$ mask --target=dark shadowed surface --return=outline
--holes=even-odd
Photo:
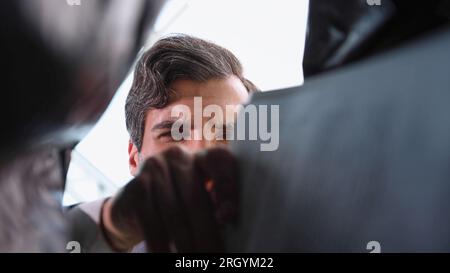
[[[0,11],[0,58],[2,66],[2,91],[0,101],[0,122],[1,126],[0,147],[0,250],[8,252],[37,251],[64,251],[66,244],[64,240],[65,224],[60,206],[67,160],[61,151],[69,149],[83,137],[102,114],[125,75],[143,40],[149,32],[163,0],[133,0],[129,1],[113,0],[80,0],[81,6],[69,6],[66,1],[46,0],[2,0]]]
[[[344,2],[332,0],[315,0],[309,2],[308,24],[303,64],[305,78],[339,67],[346,64],[361,60],[389,49],[395,47],[448,22],[450,18],[450,2],[446,0],[433,0],[421,1],[399,0],[348,0]],[[373,5],[369,5],[370,1]],[[379,5],[375,5],[378,1]]]
[[[406,46],[308,80],[304,86],[254,95],[252,102],[258,105],[280,104],[280,146],[276,152],[259,152],[260,142],[242,142],[232,146],[241,163],[241,210],[240,225],[227,231],[228,250],[242,252],[370,252],[366,248],[368,241],[379,241],[382,252],[450,251],[450,183],[450,49],[450,29],[447,27],[431,36],[411,43]]]

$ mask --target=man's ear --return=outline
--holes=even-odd
[[[129,140],[128,150],[129,158],[129,169],[132,176],[136,176],[138,171],[139,161],[139,152],[137,148],[132,142],[133,141]]]

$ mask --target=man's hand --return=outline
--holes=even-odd
[[[122,191],[105,204],[104,223],[112,244],[118,249],[125,250],[130,248],[144,239],[150,252],[215,252],[224,250],[223,243],[220,233],[220,226],[236,219],[238,201],[237,184],[237,164],[230,152],[224,148],[207,149],[199,153],[193,154],[186,152],[180,148],[176,147],[167,150],[161,154],[148,159],[143,163],[139,175],[125,186]]]

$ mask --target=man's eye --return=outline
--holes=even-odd
[[[183,124],[176,129],[172,129],[172,134],[177,138],[181,138],[185,140],[189,137],[191,132],[189,127]]]
[[[229,140],[228,138],[233,136],[234,132],[234,126],[232,125],[226,125],[217,127],[216,128],[215,132],[216,140]]]
[[[171,131],[168,131],[164,132],[158,135],[158,139],[169,140],[173,140],[172,133]]]
[[[184,126],[183,126],[179,128],[179,132],[178,130],[171,130],[163,132],[160,134],[159,134],[157,138],[164,141],[171,142],[177,142],[185,140],[190,134],[190,130],[184,131]]]
[[[226,130],[224,130],[221,128],[216,128],[215,131],[215,140],[225,140],[227,139]]]

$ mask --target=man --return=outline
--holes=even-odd
[[[134,81],[126,102],[126,125],[131,137],[128,148],[130,173],[136,177],[118,195],[106,200],[83,204],[69,212],[75,220],[75,239],[79,241],[86,251],[106,251],[104,239],[109,247],[116,251],[129,251],[139,242],[145,240],[150,251],[218,251],[222,249],[217,224],[228,221],[235,213],[236,197],[234,179],[236,175],[232,156],[223,148],[211,149],[199,154],[192,153],[205,148],[211,148],[225,142],[226,137],[212,138],[194,138],[175,140],[173,136],[173,130],[176,120],[172,115],[173,110],[180,105],[187,106],[192,114],[196,112],[194,98],[202,98],[203,106],[218,105],[225,113],[228,105],[240,105],[246,101],[249,93],[258,90],[253,84],[243,77],[242,67],[238,59],[228,50],[212,43],[186,35],[179,35],[161,39],[140,58],[135,70]],[[191,128],[182,128],[184,134],[203,135],[203,128],[194,124]],[[92,226],[92,219],[101,229],[95,236],[86,234],[87,225]],[[222,128],[215,128],[216,132],[227,132]],[[227,169],[220,169],[225,164]]]

